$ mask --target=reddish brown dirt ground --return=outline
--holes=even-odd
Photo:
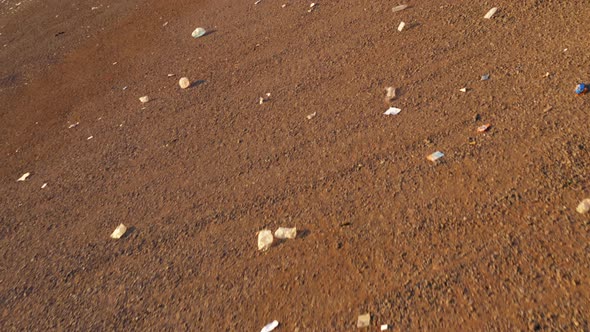
[[[427,1],[407,0],[411,8],[392,14],[393,2],[364,0],[322,1],[309,13],[309,2],[264,0],[173,1],[129,0],[111,2],[46,0],[0,1],[0,324],[3,330],[125,330],[258,331],[274,318],[282,324],[276,331],[356,331],[356,317],[367,312],[372,314],[371,332],[386,323],[396,330],[590,330],[590,218],[575,211],[576,205],[590,194],[590,150],[588,120],[590,97],[573,94],[576,83],[590,80],[590,4],[586,1]],[[298,239],[276,243],[267,253],[256,250],[256,231],[294,225],[300,229]],[[385,117],[384,87],[397,86],[400,115]],[[120,222],[132,227],[128,235],[117,241],[108,237]],[[441,163],[433,164],[424,157],[437,150],[446,153]],[[185,91],[176,84],[181,75],[198,82]],[[200,25],[212,32],[196,40],[189,36]],[[501,8],[491,21],[482,17],[493,5]],[[476,127],[487,122],[493,125],[489,133],[477,134]],[[257,99],[269,91],[272,98],[260,106]],[[25,183],[16,181],[25,171],[33,173]],[[148,94],[153,101],[142,105],[137,98]],[[396,30],[401,20],[408,24],[403,33]],[[491,80],[479,81],[488,72]]]

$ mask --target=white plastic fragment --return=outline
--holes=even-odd
[[[280,227],[275,231],[274,236],[279,239],[295,239],[296,237],[297,231],[296,227],[290,228]]]
[[[467,88],[461,88],[460,91],[466,93],[467,92]]]
[[[259,3],[263,0],[259,0],[255,1],[254,5],[260,4]]]
[[[277,326],[278,328],[279,322],[276,320],[274,320],[274,321],[268,324],[261,329],[261,332],[269,332],[273,331]]]
[[[41,187],[41,189],[43,189],[47,187],[47,183],[44,183]]]
[[[182,77],[179,81],[179,86],[183,89],[187,89],[191,84],[190,80],[186,77]]]
[[[358,316],[357,324],[357,328],[361,328],[368,327],[370,324],[371,317],[369,312],[365,314],[361,315]]]
[[[268,250],[271,246],[274,239],[271,231],[269,230],[261,230],[258,234],[258,249],[262,251],[264,251]]]
[[[28,172],[24,174],[18,179],[17,178],[17,182],[21,182],[26,181],[26,180],[30,175],[30,173]]]
[[[398,12],[403,10],[407,8],[409,6],[407,5],[400,5],[392,8],[392,12]]]
[[[590,198],[586,198],[588,199],[585,199],[581,202],[579,204],[576,209],[577,212],[581,214],[584,214],[590,211]]]
[[[383,113],[386,115],[396,115],[400,113],[401,111],[401,109],[393,107],[391,107],[386,111]]]
[[[316,5],[316,3],[311,3],[310,6],[309,10],[308,11],[308,12],[312,12],[314,8]]]
[[[198,27],[193,31],[191,35],[193,38],[197,38],[201,37],[206,34],[206,30],[204,28]]]
[[[440,152],[441,151],[437,151],[427,156],[427,159],[430,161],[435,162],[441,158],[444,157],[444,153]]]
[[[68,127],[68,129],[70,129],[74,128],[79,125],[79,122],[75,122],[77,123],[70,124]]]
[[[120,239],[125,233],[127,229],[127,228],[124,224],[120,224],[113,232],[110,236],[111,238],[116,239]]]
[[[380,326],[380,331],[383,331],[388,330],[389,327],[388,324],[384,324]]]
[[[397,29],[398,29],[399,32],[401,32],[404,28],[406,24],[404,24],[406,23],[402,21],[399,25]]]
[[[496,12],[497,12],[498,8],[496,7],[495,7],[491,9],[486,13],[487,14],[483,17],[486,19],[491,19]]]
[[[139,98],[140,102],[142,103],[146,103],[150,101],[150,100],[149,96],[145,95],[147,96],[143,96]]]
[[[93,136],[89,136],[88,138],[87,136],[87,140],[89,140],[93,139]]]
[[[312,113],[306,116],[307,119],[310,120],[314,118],[317,114],[317,112],[313,112],[315,113]]]

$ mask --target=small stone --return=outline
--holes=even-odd
[[[150,98],[147,96],[142,96],[144,97],[140,97],[139,99],[141,103],[146,103],[150,101]]]
[[[581,214],[584,214],[590,211],[590,198],[586,198],[588,199],[585,199],[581,202],[579,204],[576,209],[577,212]]]
[[[187,89],[191,84],[190,80],[186,77],[182,77],[179,81],[179,86],[183,89]]]
[[[295,239],[296,237],[297,231],[296,227],[291,228],[279,227],[275,232],[274,236],[279,239]]]
[[[192,32],[191,36],[194,38],[198,38],[204,36],[206,34],[206,30],[204,28],[198,27]]]
[[[110,237],[114,239],[120,239],[125,233],[127,229],[127,228],[124,224],[120,224],[113,232]]]
[[[371,318],[370,313],[366,313],[368,314],[359,315],[358,317],[357,324],[357,328],[362,328],[370,326],[370,322]]]
[[[269,230],[263,230],[258,233],[258,249],[262,251],[264,251],[268,250],[271,246],[274,239],[271,231]]]

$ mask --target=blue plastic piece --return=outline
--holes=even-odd
[[[578,84],[575,90],[575,93],[579,95],[584,93],[588,91],[588,86],[586,84],[582,83]]]

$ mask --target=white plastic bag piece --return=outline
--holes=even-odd
[[[427,156],[427,159],[430,161],[435,162],[441,158],[444,157],[444,153],[440,152],[441,151],[437,151],[431,154],[432,155]]]
[[[113,232],[110,237],[114,239],[120,239],[125,233],[127,229],[127,228],[124,224],[120,224]]]
[[[261,329],[261,332],[269,332],[273,331],[277,326],[278,328],[279,322],[276,320],[274,320],[274,321],[268,324]]]
[[[274,236],[279,239],[295,239],[296,237],[297,231],[296,227],[291,228],[279,227],[275,232]]]
[[[18,179],[17,178],[17,182],[21,182],[26,181],[26,180],[30,175],[30,173],[28,172],[24,174]]]
[[[271,231],[269,230],[263,230],[258,233],[258,249],[262,251],[264,251],[268,250],[271,246],[274,239]]]
[[[383,113],[386,115],[396,115],[400,113],[401,111],[401,109],[393,107],[391,107],[385,112]]]

